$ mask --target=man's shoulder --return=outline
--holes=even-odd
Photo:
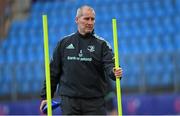
[[[93,35],[96,39],[98,42],[103,43],[108,43],[106,39],[101,36],[97,35],[98,34],[93,34]]]
[[[93,34],[94,38],[98,41],[101,42],[105,42],[105,39],[102,37],[96,34]]]
[[[74,33],[72,33],[63,37],[58,40],[57,46],[60,46],[58,47],[65,45],[67,42],[73,40],[71,39],[75,37],[72,37],[76,34]]]
[[[111,47],[111,46],[109,42],[107,40],[100,36],[96,34],[94,34],[94,36],[96,39],[100,44],[104,44],[108,46],[110,49]]]
[[[59,40],[60,43],[69,41],[73,38],[74,38],[75,33],[72,33],[63,37]]]
[[[75,34],[76,33],[72,33],[70,34],[65,36],[61,39],[64,40],[71,39]]]

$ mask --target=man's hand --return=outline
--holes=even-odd
[[[113,68],[114,75],[118,78],[122,77],[122,72],[123,72],[122,68],[116,68],[118,69]]]
[[[40,112],[43,113],[42,108],[43,110],[43,106],[47,104],[47,100],[42,100],[40,106]]]

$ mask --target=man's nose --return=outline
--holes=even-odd
[[[94,20],[90,20],[92,19],[88,20],[88,24],[92,24],[90,25],[94,24]]]

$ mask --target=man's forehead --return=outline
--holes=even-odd
[[[91,14],[95,15],[95,13],[93,9],[88,7],[83,7],[82,9],[82,13],[85,14]]]
[[[89,9],[83,9],[82,12],[82,16],[95,17],[95,14],[93,10]]]
[[[90,14],[86,13],[81,16],[85,17],[89,17],[94,18],[96,16],[94,14]]]

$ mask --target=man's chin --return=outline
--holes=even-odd
[[[88,34],[92,33],[93,30],[90,30],[86,31],[86,34]]]

